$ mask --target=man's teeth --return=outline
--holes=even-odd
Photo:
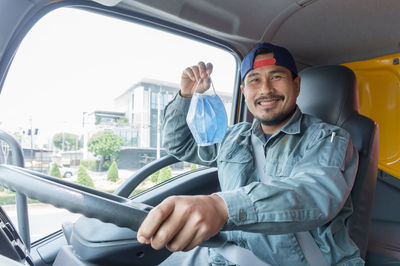
[[[259,104],[262,105],[266,105],[276,102],[276,100],[271,100],[269,101],[260,101]]]

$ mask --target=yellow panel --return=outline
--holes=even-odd
[[[379,126],[380,143],[379,144],[379,168],[400,179],[400,66],[397,59],[400,58],[400,54],[393,55],[367,60],[343,64],[356,72],[359,95],[360,113],[376,121]]]

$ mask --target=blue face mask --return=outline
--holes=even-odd
[[[186,119],[189,128],[198,146],[206,146],[219,143],[223,140],[227,129],[227,115],[222,101],[215,91],[213,84],[210,82],[215,95],[208,95],[197,93],[195,92],[192,97],[188,113]],[[212,161],[205,161],[199,156],[201,160],[208,162]]]

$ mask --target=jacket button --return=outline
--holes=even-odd
[[[232,155],[233,154],[228,154],[227,157],[229,159],[231,159]]]
[[[240,209],[239,212],[239,220],[243,222],[244,221],[246,220],[247,216],[246,212],[242,209]]]

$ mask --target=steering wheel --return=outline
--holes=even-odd
[[[104,222],[111,223],[121,227],[126,227],[138,231],[140,225],[152,207],[143,203],[135,202],[125,198],[112,194],[95,190],[91,188],[77,184],[64,181],[64,180],[39,173],[15,166],[7,165],[0,165],[0,184],[14,191],[16,191],[29,197],[58,207],[63,208],[75,213],[80,213],[90,218],[96,218]]]
[[[79,213],[89,218],[96,218],[102,222],[111,223],[121,227],[127,227],[137,232],[141,224],[148,213],[153,207],[139,202],[135,202],[126,198],[113,194],[100,191],[84,186],[66,181],[17,166],[5,165],[0,165],[0,184],[10,189],[34,199],[59,207],[64,208],[72,212]],[[0,129],[0,138],[6,141],[10,146],[12,150],[13,162],[23,167],[23,155],[22,150],[18,142],[11,136]],[[222,246],[225,243],[225,239],[220,239],[218,234],[211,239],[202,243],[201,246],[216,247]],[[140,172],[143,175],[148,175],[153,168],[151,164]],[[172,157],[170,158],[165,158],[163,163],[169,163],[177,160]],[[124,186],[120,192],[126,193],[131,187]]]

